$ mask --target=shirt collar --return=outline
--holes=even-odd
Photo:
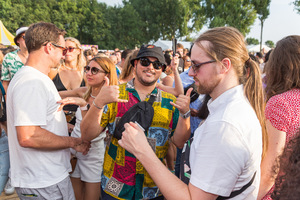
[[[214,100],[212,102],[212,99],[209,100],[207,105],[210,114],[214,113],[215,111],[223,108],[230,102],[237,98],[240,98],[241,96],[245,97],[244,95],[244,91],[242,83],[241,85],[236,86],[226,91],[219,96]]]
[[[136,90],[135,91],[134,82],[135,78],[133,78],[133,79],[127,82],[126,87],[126,91],[127,91],[131,93],[140,100],[139,96]],[[149,98],[151,94],[152,95],[157,96],[158,94],[158,90],[156,86],[153,91],[152,91],[150,95],[146,95],[148,96],[145,98]]]

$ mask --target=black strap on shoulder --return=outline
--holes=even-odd
[[[147,102],[151,104],[152,106],[156,98],[156,95],[154,94],[150,94],[150,97],[148,101]]]
[[[222,200],[232,198],[240,194],[244,191],[251,185],[252,185],[253,182],[255,178],[256,172],[255,172],[251,180],[239,190],[235,191],[232,192],[229,197],[226,197],[220,196],[215,200]]]

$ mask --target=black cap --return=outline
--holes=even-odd
[[[138,53],[136,58],[135,58],[130,61],[133,66],[134,66],[134,61],[144,57],[153,57],[158,59],[158,61],[166,65],[166,64],[163,52],[161,48],[162,47],[157,47],[154,45],[143,45],[140,49]]]

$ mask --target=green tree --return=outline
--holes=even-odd
[[[295,0],[293,3],[295,7],[295,8],[300,15],[300,0]]]
[[[202,5],[205,9],[205,13],[207,20],[208,27],[210,28],[222,26],[231,26],[236,28],[245,35],[250,32],[250,27],[254,22],[256,18],[256,13],[252,4],[246,1],[236,0],[204,0]]]
[[[0,12],[1,20],[6,27],[10,32],[14,34],[17,28],[21,27],[19,26],[24,26],[29,25],[23,20],[26,20],[24,14],[26,12],[25,5],[17,3],[17,2],[10,0],[0,0]]]
[[[271,48],[275,48],[273,47],[275,46],[273,41],[269,40],[267,40],[266,42],[265,40],[265,45],[266,45]]]
[[[62,29],[66,30],[67,34],[67,36],[71,36],[79,39],[78,36],[78,27],[80,22],[78,17],[76,16],[77,8],[78,10],[77,5],[74,0],[57,0],[55,4],[53,4],[51,18],[51,22],[53,23],[61,29]]]
[[[258,18],[260,21],[261,28],[260,39],[260,50],[262,49],[262,45],[263,29],[264,23],[267,18],[269,15],[270,14],[269,9],[271,0],[251,0],[251,2],[254,6],[258,16]]]
[[[191,41],[192,39],[190,36],[191,33],[200,31],[206,23],[207,22],[205,12],[205,8],[201,5],[203,4],[203,0],[184,0],[186,1],[182,1],[184,5],[181,9],[185,9],[185,20],[183,21],[188,22],[185,26],[187,28],[186,41]]]
[[[250,45],[255,45],[259,44],[259,40],[258,39],[249,37],[249,38],[246,39],[247,44]]]
[[[165,39],[171,39],[174,37],[182,37],[188,34],[194,27],[188,27],[188,23],[192,16],[192,14],[190,11],[190,6],[191,2],[196,2],[193,0],[159,0],[161,1],[153,0],[130,0],[126,1],[124,0],[123,3],[126,4],[126,3],[131,4],[136,11],[139,15],[141,20],[144,22],[144,26],[138,29],[142,32],[147,42],[154,40],[155,41],[160,38]]]
[[[105,20],[103,12],[106,8],[106,4],[100,3],[99,3],[95,0],[80,0],[82,1],[77,1],[77,11],[75,17],[78,17],[79,22],[78,25],[78,33],[79,33],[78,37],[80,41],[89,44],[96,44],[100,45],[100,41],[105,35],[108,26],[106,21]]]
[[[130,3],[126,3],[123,7],[116,6],[112,7],[108,7],[105,14],[105,19],[109,25],[108,31],[106,35],[102,38],[101,42],[104,48],[109,49],[113,49],[117,47],[121,49],[132,49],[144,43],[149,42],[145,38],[141,30],[145,29],[145,23],[141,19],[137,11],[133,7]]]

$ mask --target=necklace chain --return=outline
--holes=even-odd
[[[69,70],[75,71],[77,69],[69,67],[65,65],[64,66],[65,68]]]
[[[91,97],[95,99],[96,97],[97,96],[93,96],[91,93],[90,96]]]

